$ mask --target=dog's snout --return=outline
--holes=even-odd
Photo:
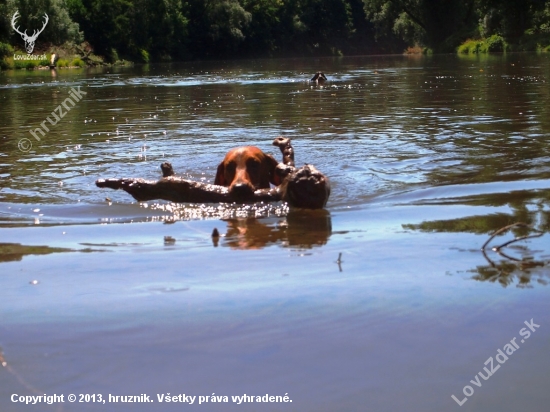
[[[243,197],[252,196],[254,192],[254,190],[249,184],[245,183],[236,183],[230,187],[230,193],[231,193],[239,197]]]

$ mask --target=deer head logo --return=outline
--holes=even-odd
[[[15,27],[17,18],[20,16],[18,11],[16,11],[13,16],[11,21],[13,29],[22,37],[25,42],[25,47],[28,54],[32,54],[35,44],[35,42],[38,36],[44,29],[49,21],[49,17],[46,13],[44,14],[45,20],[43,26],[40,30],[34,30],[33,36],[28,36],[26,32],[20,32],[19,27]]]

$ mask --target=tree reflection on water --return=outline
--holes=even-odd
[[[532,287],[532,281],[547,286],[550,276],[550,252],[548,248],[538,249],[530,240],[536,238],[547,238],[550,231],[550,212],[545,206],[548,202],[550,193],[546,191],[522,191],[503,194],[487,194],[446,201],[446,206],[453,203],[482,206],[506,206],[510,207],[510,213],[497,213],[485,215],[476,215],[447,220],[425,221],[419,224],[404,224],[403,228],[411,230],[426,232],[434,232],[487,234],[488,238],[484,245],[480,248],[480,252],[487,261],[487,265],[480,265],[471,270],[474,274],[473,279],[480,281],[498,282],[505,287],[513,284],[517,281],[516,287]]]

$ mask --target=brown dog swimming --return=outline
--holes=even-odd
[[[256,190],[261,189],[270,189],[270,183],[276,186],[281,185],[282,179],[275,173],[278,163],[276,159],[254,146],[246,146],[233,149],[228,152],[222,162],[218,165],[214,183],[216,185],[229,187],[229,193],[234,196],[244,198],[251,197]]]
[[[214,184],[187,180],[177,177],[170,163],[165,161],[161,166],[164,177],[156,182],[138,178],[106,179],[97,179],[96,186],[124,190],[139,201],[144,201],[160,199],[180,203],[245,203],[286,201],[289,205],[297,208],[314,209],[324,208],[330,195],[330,184],[328,178],[313,166],[307,164],[297,169],[294,164],[294,151],[289,138],[278,137],[272,143],[280,149],[283,156],[283,162],[279,163],[270,155],[253,146],[238,147],[229,151],[222,162],[218,166]],[[270,184],[276,185],[271,189]]]

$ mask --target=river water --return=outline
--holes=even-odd
[[[208,411],[441,411],[459,407],[464,411],[546,410],[550,398],[545,383],[548,369],[550,252],[550,55],[510,54],[482,56],[378,56],[335,59],[232,61],[81,70],[0,72],[0,355],[6,364],[0,371],[0,410],[23,411],[30,407],[17,401],[20,395],[63,394],[66,402],[40,406],[40,411],[170,411],[185,408]],[[281,158],[271,140],[280,135],[292,138],[297,165],[310,162],[330,178],[333,190],[325,211],[290,210],[283,204],[242,206],[135,202],[127,193],[95,187],[96,179],[111,177],[160,178],[159,164],[169,160],[178,174],[190,179],[213,183],[216,168],[226,152],[237,145],[254,145]],[[514,338],[519,345],[486,381],[477,375]],[[293,403],[237,403],[230,396],[288,396]],[[155,402],[125,405],[108,396],[148,394]],[[159,403],[159,394],[198,396],[194,404]],[[68,394],[101,394],[105,402],[67,402]],[[481,247],[497,229],[519,222],[526,223],[498,236],[482,252]],[[322,86],[308,83],[308,78],[321,69],[330,80]],[[497,252],[491,249],[515,236],[534,236],[509,244]],[[64,114],[54,126],[45,121],[52,113]],[[216,245],[209,236],[215,227],[223,234]],[[75,105],[61,106],[71,95]]]

